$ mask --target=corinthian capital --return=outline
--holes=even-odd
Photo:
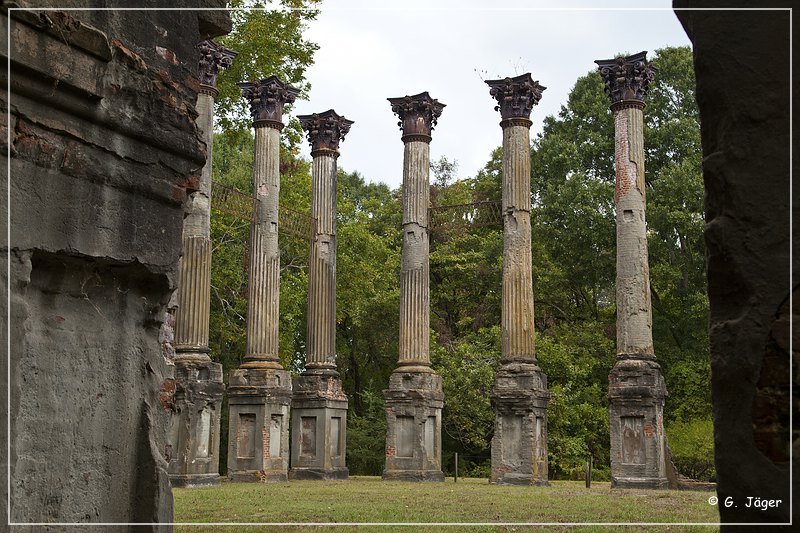
[[[274,75],[268,78],[252,82],[244,82],[238,84],[242,91],[243,97],[249,101],[252,119],[254,126],[271,126],[279,129],[283,127],[282,120],[283,106],[294,102],[300,90],[283,82]]]
[[[306,131],[308,139],[311,145],[312,157],[317,152],[325,151],[338,153],[339,144],[344,138],[349,131],[351,126],[354,122],[339,115],[332,109],[321,113],[316,113],[309,115],[301,115],[297,117],[303,129]]]
[[[627,103],[643,106],[645,97],[650,83],[655,77],[656,68],[646,58],[647,51],[644,51],[634,55],[612,59],[595,61],[605,84],[605,91],[610,95],[612,107],[616,104]]]
[[[200,83],[204,86],[214,88],[216,87],[217,76],[220,70],[227,68],[232,64],[232,60],[239,54],[209,39],[200,42],[197,46],[200,55],[199,60],[199,71]]]
[[[498,103],[494,110],[499,111],[503,120],[516,119],[522,119],[529,120],[530,114],[534,105],[537,105],[541,98],[542,92],[546,88],[533,79],[530,73],[525,74],[511,78],[507,77],[503,79],[486,81],[490,88],[490,95],[494,97]]]
[[[393,98],[388,98],[392,110],[400,119],[398,125],[403,132],[402,141],[419,140],[430,141],[432,132],[445,105],[432,98],[427,91],[416,95]]]

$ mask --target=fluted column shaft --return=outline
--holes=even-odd
[[[251,224],[248,287],[247,341],[244,368],[264,367],[269,368],[280,368],[278,353],[279,298],[280,292],[280,261],[278,243],[278,203],[280,183],[279,164],[280,125],[275,123],[255,123],[255,150],[253,180],[255,203],[254,219]]]
[[[175,317],[175,343],[176,353],[174,371],[175,400],[170,423],[169,436],[172,451],[168,468],[171,486],[176,487],[214,485],[219,484],[220,415],[225,387],[222,376],[222,365],[211,361],[209,354],[209,330],[211,271],[210,215],[214,100],[218,94],[216,87],[217,76],[221,70],[229,67],[237,53],[211,40],[205,40],[197,43],[199,88],[196,104],[198,132],[206,146],[206,160],[195,190],[189,193],[186,204],[182,236],[182,249],[176,294],[177,306]]]
[[[403,132],[402,140],[404,144],[403,183],[403,242],[401,268],[400,309],[398,372],[415,372],[430,373],[429,338],[430,311],[428,214],[429,200],[429,145],[432,139],[431,134],[445,105],[424,92],[417,95],[387,99],[400,120],[398,124]]]
[[[495,415],[494,432],[491,445],[491,464],[490,483],[547,485],[547,406],[549,399],[546,376],[536,364],[534,340],[534,308],[532,278],[530,158],[530,116],[533,106],[537,105],[545,88],[528,73],[514,77],[485,81],[490,88],[490,94],[497,102],[495,109],[501,113],[503,136],[502,210],[504,221],[504,242],[501,323],[502,343],[501,364],[497,371],[490,397]]]
[[[606,92],[610,97],[615,129],[615,162],[616,178],[615,195],[617,242],[616,302],[617,310],[617,354],[620,359],[655,359],[652,335],[652,319],[645,212],[645,179],[643,133],[643,118],[644,100],[657,69],[647,60],[646,51],[628,56],[596,61]]]
[[[430,322],[429,299],[429,247],[428,224],[429,184],[429,143],[423,140],[410,140],[404,146],[403,187],[403,228],[404,236],[402,252],[401,276],[399,345],[399,358],[398,362],[400,366],[430,366],[429,349],[429,326]]]
[[[316,230],[311,246],[309,270],[309,281],[307,347],[308,352],[306,370],[335,369],[336,311],[336,223],[337,201],[336,197],[337,169],[336,161],[338,153],[331,150],[318,150],[313,153],[312,172],[312,215],[316,220]]]
[[[180,263],[177,294],[178,308],[176,314],[175,339],[176,360],[188,360],[209,361],[208,350],[211,276],[210,211],[214,97],[216,90],[202,85],[196,105],[198,114],[197,123],[207,148],[207,159],[201,173],[198,189],[189,195],[182,237],[182,255]]]
[[[504,249],[501,322],[502,326],[502,362],[535,362],[534,331],[534,306],[532,280],[530,173],[530,121],[522,118],[504,120],[501,124],[503,128],[503,185],[502,204],[504,220]]]
[[[240,367],[230,373],[228,390],[229,418],[228,458],[228,478],[233,481],[287,481],[289,465],[289,421],[292,387],[290,375],[281,366],[279,358],[279,320],[280,260],[278,243],[280,172],[280,134],[284,107],[294,101],[300,90],[286,84],[274,75],[264,79],[238,83],[243,95],[249,104],[254,130],[253,194],[254,208],[249,241],[247,334],[244,360]]]
[[[616,185],[615,190],[617,249],[616,297],[617,311],[617,352],[619,356],[654,358],[652,331],[652,318],[645,211],[645,180],[643,136],[643,104],[636,102],[622,102],[612,106],[615,128],[615,151]]]
[[[644,99],[657,70],[646,60],[646,52],[596,62],[610,99],[615,128],[615,164],[616,176],[615,195],[617,242],[616,302],[617,308],[617,360],[609,374],[609,411],[611,486],[623,488],[665,488],[669,485],[666,441],[663,423],[663,410],[667,393],[664,380],[654,354],[652,336],[652,323],[645,211],[645,180],[643,134],[643,119]]]
[[[497,102],[495,109],[502,114],[503,144],[502,206],[504,222],[504,248],[501,323],[502,342],[501,363],[535,363],[534,328],[534,307],[532,279],[530,159],[530,116],[532,109],[539,101],[545,88],[532,78],[530,72],[516,77],[485,81],[490,88],[490,94]]]

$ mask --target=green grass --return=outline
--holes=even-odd
[[[224,483],[217,488],[173,489],[175,504],[175,522],[248,522],[252,523],[355,522],[423,522],[482,522],[558,522],[659,522],[719,522],[717,508],[707,502],[713,492],[611,490],[609,483],[594,483],[591,489],[586,489],[581,482],[551,482],[551,487],[490,486],[485,479],[461,479],[455,484],[451,477],[445,483],[418,483],[384,482],[376,477],[352,477],[347,481],[294,481],[290,483],[262,484]],[[262,528],[218,526],[182,526],[175,531],[255,531]],[[715,531],[717,527],[659,526],[646,529],[650,531]],[[438,531],[442,526],[414,527],[365,527],[369,530]],[[564,531],[605,531],[610,528],[561,526],[547,530]],[[515,530],[520,527],[468,527],[472,531]],[[641,527],[628,527],[628,531],[641,530]]]

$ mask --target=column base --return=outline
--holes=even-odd
[[[533,473],[518,473],[511,471],[506,472],[501,468],[497,470],[493,468],[491,472],[489,482],[490,484],[505,485],[534,486],[542,486],[546,487],[550,486],[549,480],[536,477]]]
[[[229,481],[233,482],[248,483],[255,483],[259,482],[266,483],[273,483],[288,482],[288,476],[286,471],[274,470],[268,470],[252,471],[242,470],[233,473],[229,471],[228,476]]]
[[[495,414],[494,434],[491,445],[491,470],[489,482],[495,484],[548,486],[547,439],[547,407],[550,395],[547,389],[547,379],[545,373],[534,363],[514,362],[502,365],[495,376],[495,383],[490,396]]]
[[[612,488],[623,489],[653,489],[666,490],[670,488],[669,481],[666,477],[662,478],[637,478],[627,477],[629,478],[612,476],[611,485]]]
[[[384,470],[382,476],[382,480],[387,481],[398,481],[421,482],[444,482],[444,473],[440,470]]]
[[[172,488],[191,488],[217,486],[220,484],[220,475],[215,473],[216,474],[173,475],[171,474],[169,478]]]
[[[297,467],[292,467],[289,472],[289,480],[345,480],[349,479],[349,470],[347,467],[339,468],[324,469]]]
[[[266,369],[240,368],[231,373],[228,392],[229,414],[228,473],[229,480],[236,482],[282,482],[288,480],[289,452],[289,409],[291,402],[291,381],[287,371],[280,369]]]
[[[663,423],[663,410],[666,394],[666,387],[658,365],[650,354],[646,359],[638,359],[633,356],[620,356],[609,374],[609,413],[611,444],[610,456],[611,460],[612,487],[644,489],[669,489],[667,474],[666,444]]]
[[[349,478],[349,472],[346,466],[346,429],[348,402],[342,388],[341,381],[335,373],[326,372],[305,374],[292,379],[293,392],[291,413],[292,419],[291,453],[292,461],[289,479],[324,480]]]
[[[442,377],[428,369],[424,372],[410,372],[403,368],[398,368],[390,377],[389,389],[384,391],[387,419],[386,461],[382,479],[387,480],[420,481],[444,481],[444,476],[441,470],[441,413],[443,405]]]
[[[220,417],[225,387],[222,380],[222,364],[212,362],[205,353],[200,357],[183,357],[180,353],[175,362],[174,371],[175,375],[174,410],[170,425],[169,441],[171,448],[168,470],[171,483],[173,487],[189,487],[215,485],[219,483],[219,463]]]

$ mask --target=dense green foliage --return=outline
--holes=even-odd
[[[687,422],[677,421],[667,426],[667,433],[672,459],[677,468],[682,474],[691,478],[703,481],[714,481],[716,476],[713,458],[713,424],[710,418],[699,418]]]
[[[579,79],[557,116],[546,117],[543,132],[532,142],[533,252],[536,340],[539,363],[547,375],[552,396],[548,412],[550,477],[557,479],[580,479],[586,459],[592,455],[598,480],[609,475],[607,377],[615,359],[615,245],[613,125],[600,75],[592,71]],[[710,449],[697,445],[709,429],[691,421],[710,417],[707,323],[708,306],[705,289],[699,132],[690,49],[669,48],[657,51],[654,60],[659,70],[645,109],[648,218],[655,349],[670,393],[665,414],[676,462],[700,476],[701,461],[710,459]],[[384,463],[385,418],[382,393],[397,360],[401,208],[401,191],[366,182],[358,173],[340,170],[338,178],[337,362],[350,403],[348,426],[348,466],[353,474],[380,474]],[[451,473],[454,453],[459,452],[461,474],[486,475],[494,422],[489,396],[500,355],[500,296],[503,242],[501,227],[484,226],[431,233],[431,360],[444,381],[443,468]],[[215,211],[211,221],[214,244],[211,339],[213,356],[224,364],[226,378],[244,356],[246,301],[246,246],[249,224]],[[308,242],[284,233],[281,238],[280,353],[286,368],[301,372],[305,353]],[[456,162],[443,158],[432,164],[431,201],[432,207],[501,199],[502,150],[496,149],[477,176],[458,178]],[[249,131],[224,121],[214,143],[214,179],[250,194],[254,139]],[[286,128],[281,156],[281,204],[302,212],[310,212],[310,164],[297,158],[295,133]],[[285,55],[269,61],[274,71],[286,75],[285,65],[297,60]],[[301,39],[283,44],[313,51],[314,45]],[[218,112],[229,117],[239,116],[232,105],[223,103]],[[305,84],[300,68],[293,83]],[[300,36],[303,17],[294,31]],[[680,440],[683,433],[695,440]]]
[[[219,39],[221,43],[238,53],[230,68],[220,74],[217,84],[219,95],[216,100],[217,121],[226,132],[248,130],[251,122],[246,102],[242,99],[240,90],[236,84],[245,81],[253,81],[275,75],[283,81],[301,89],[301,97],[307,96],[310,85],[305,78],[305,71],[313,62],[313,55],[319,46],[303,37],[307,22],[315,19],[319,12],[315,8],[321,0],[231,0],[229,4],[233,26],[231,33]],[[300,141],[301,131],[296,120],[290,123],[285,138],[294,144]]]

